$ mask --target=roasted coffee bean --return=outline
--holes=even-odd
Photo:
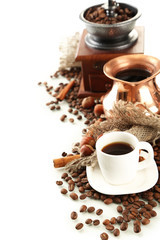
[[[129,212],[130,211],[126,208],[127,209],[123,210],[122,215],[127,215]]]
[[[62,121],[64,121],[66,119],[67,115],[63,114],[60,119]]]
[[[77,212],[73,211],[71,214],[71,219],[75,220],[75,218],[76,220],[78,216]]]
[[[124,214],[126,215],[123,215],[123,218],[125,222],[130,222],[131,219],[127,216],[129,215]]]
[[[83,228],[83,223],[77,223],[75,227],[78,231],[79,230]]]
[[[85,177],[86,178],[82,178],[81,181],[83,183],[88,183],[88,179]]]
[[[79,198],[82,200],[86,199],[87,195],[85,194],[81,194]]]
[[[154,190],[160,193],[160,187],[157,185],[156,184],[154,188],[156,189]]]
[[[113,232],[114,236],[119,236],[120,235],[120,231],[117,227],[116,230],[115,228]]]
[[[98,219],[94,219],[96,220],[93,220],[93,225],[96,226],[100,224],[100,221]]]
[[[91,207],[93,206],[89,207],[88,208],[88,212],[91,213],[95,211],[95,207]]]
[[[120,226],[120,228],[122,231],[126,231],[128,227],[128,223],[126,222],[122,222]]]
[[[61,176],[62,179],[66,179],[64,178],[68,177],[68,173],[63,173]]]
[[[54,104],[53,106],[50,107],[50,110],[54,110],[55,108]]]
[[[85,223],[89,225],[92,224],[92,219],[88,218],[89,219],[86,219]]]
[[[73,118],[69,118],[69,120],[72,124],[74,121],[74,119]]]
[[[68,153],[64,152],[62,154],[63,157],[67,156],[67,154]]]
[[[78,173],[77,172],[73,172],[75,173],[72,173],[72,177],[74,178],[78,177]]]
[[[136,217],[138,216],[138,213],[137,213],[133,211],[132,210],[131,214]]]
[[[105,219],[103,222],[103,226],[104,224],[105,226],[110,224],[110,220],[109,219]]]
[[[118,197],[114,197],[113,200],[114,203],[120,204],[121,203],[121,199]]]
[[[79,114],[78,113],[78,110],[74,110],[73,113],[75,115]]]
[[[160,199],[160,193],[155,192],[154,194],[154,198],[157,200]]]
[[[93,192],[91,191],[87,191],[89,192],[86,192],[87,197],[92,197],[93,196]]]
[[[136,220],[132,223],[135,225],[139,225],[140,227],[141,223],[139,220]]]
[[[129,202],[126,200],[127,201],[123,201],[122,204],[124,206],[128,206]]]
[[[135,233],[139,233],[141,231],[141,227],[140,226],[136,224],[135,226],[134,224],[134,231]]]
[[[63,182],[61,181],[56,181],[56,184],[60,186],[61,185],[63,185]]]
[[[138,202],[139,200],[139,196],[135,194],[134,195],[134,204]]]
[[[91,188],[90,184],[88,183],[86,183],[84,187],[86,191],[87,190],[90,190]]]
[[[138,220],[142,220],[142,214],[139,214],[136,216]]]
[[[129,203],[133,203],[134,201],[134,199],[131,195],[129,198],[128,196],[128,201]]]
[[[83,171],[79,176],[80,179],[85,178],[86,180],[86,171]],[[88,179],[87,178],[87,180],[88,180]],[[83,181],[84,181],[84,180],[83,179]]]
[[[112,224],[116,224],[117,223],[117,219],[114,217],[113,216],[110,220],[111,225]]]
[[[149,212],[152,218],[153,217],[157,216],[157,215],[156,211],[152,210],[150,211]]]
[[[106,229],[110,231],[114,230],[114,226],[110,224],[108,224],[107,226],[106,224]]]
[[[63,188],[61,189],[61,193],[65,195],[65,193],[66,195],[68,191],[66,190],[68,189]]]
[[[107,233],[104,232],[100,234],[100,236],[101,240],[108,240],[109,237]]]
[[[60,105],[56,106],[56,110],[60,110],[62,108],[59,106]]]
[[[122,213],[123,211],[123,210],[122,206],[117,206],[117,212]]]
[[[54,89],[54,92],[59,92],[60,88],[61,87],[56,87],[58,88]]]
[[[87,206],[86,205],[82,205],[80,208],[80,212],[85,212],[87,210]]]
[[[138,201],[141,207],[143,207],[145,204],[145,202],[141,200],[139,201]]]
[[[104,201],[104,203],[108,205],[112,203],[114,201],[110,198],[106,198]]]
[[[51,101],[45,104],[48,106],[55,103],[54,101]]]
[[[71,108],[69,108],[68,111],[70,113],[72,113],[73,109]]]
[[[83,128],[85,129],[82,129],[82,133],[85,134],[87,133],[87,129]]]
[[[93,195],[93,198],[98,200],[99,198],[100,200],[100,194],[97,192],[96,191]]]
[[[145,204],[144,208],[145,208],[149,211],[151,211],[153,207],[149,204]]]
[[[139,209],[140,208],[140,204],[137,202],[133,204],[132,207],[136,209]]]
[[[73,200],[77,200],[78,199],[78,195],[75,193],[71,193],[70,196]]]
[[[84,184],[80,182],[76,182],[78,183],[76,184],[78,188],[82,186]]]
[[[85,191],[84,187],[82,185],[81,187],[80,185],[79,190],[80,193],[84,193]]]
[[[149,202],[148,200],[148,205],[149,203],[152,207],[156,207],[157,205],[156,201],[152,200],[150,200]]]
[[[107,195],[102,194],[101,193],[100,198],[103,202],[107,197],[105,196]]]
[[[137,214],[138,214],[138,210],[136,208],[132,207],[131,209],[130,207],[130,212],[133,213],[133,212]]]
[[[123,221],[124,220],[122,216],[118,216],[117,219],[117,223],[122,223]]]
[[[101,209],[97,209],[96,212],[97,215],[101,215],[103,212],[103,210]]]
[[[84,123],[84,124],[89,125],[90,121],[88,120],[87,119]]]
[[[81,183],[82,186],[81,179],[78,177],[73,181],[77,184]]]
[[[75,187],[75,184],[69,184],[68,186],[68,190],[71,191],[73,191]]]
[[[150,213],[146,211],[146,212],[143,213],[143,216],[148,219],[152,218],[151,217],[151,214]]]
[[[81,120],[82,118],[81,114],[80,116],[79,114],[77,117],[78,120]]]
[[[67,182],[72,179],[71,178],[70,175],[69,177],[68,175],[65,179],[66,183]]]
[[[150,220],[146,218],[145,217],[142,221],[143,226],[144,225],[148,225],[150,222]]]
[[[132,220],[136,219],[137,216],[134,216],[134,215],[130,213],[128,216],[129,221],[130,220]]]
[[[123,195],[121,196],[122,202],[127,200],[128,199],[128,195]]]
[[[139,213],[143,213],[142,214],[147,211],[146,208],[142,207],[139,211]]]
[[[69,179],[68,182],[68,184],[74,184],[75,186],[75,182],[71,179]]]

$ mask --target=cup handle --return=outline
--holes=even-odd
[[[140,142],[139,143],[139,149],[142,149],[147,150],[148,154],[147,158],[143,161],[138,163],[138,171],[143,169],[147,167],[151,164],[154,159],[154,155],[152,145],[147,142],[142,141]]]

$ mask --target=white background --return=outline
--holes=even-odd
[[[75,223],[70,218],[70,214],[73,210],[78,211],[83,202],[74,202],[70,199],[60,194],[60,189],[54,182],[60,179],[61,171],[53,169],[52,160],[61,156],[62,151],[70,153],[73,143],[81,139],[81,132],[85,125],[76,120],[74,124],[67,122],[63,123],[58,120],[64,111],[53,113],[45,104],[50,101],[50,97],[47,93],[44,88],[37,85],[38,81],[47,81],[54,85],[58,85],[59,81],[50,81],[50,75],[56,71],[59,65],[59,53],[58,46],[63,37],[69,36],[75,33],[76,31],[81,32],[85,26],[79,19],[80,12],[91,5],[102,3],[100,1],[90,0],[81,1],[65,0],[58,1],[44,0],[17,0],[13,1],[9,0],[5,0],[0,2],[0,137],[1,141],[0,148],[0,240],[7,240],[13,239],[22,240],[33,240],[37,239],[41,240],[62,239],[100,239],[99,236],[104,229],[103,227],[85,227],[80,233],[74,229]],[[142,8],[142,17],[137,21],[137,25],[141,25],[145,26],[145,54],[151,55],[160,58],[160,41],[159,28],[160,4],[158,0],[146,1],[135,0],[133,1],[123,1]],[[131,228],[126,232],[122,233],[119,239],[143,239],[147,240],[160,238],[155,234],[160,234],[159,221],[159,216],[152,220],[150,225],[142,228],[142,232],[136,235]],[[107,206],[97,201],[85,200],[84,203],[88,206],[94,205],[97,208],[101,207],[105,210],[101,219],[117,215],[115,207]],[[89,216],[81,214],[78,219],[83,222]],[[159,206],[157,208],[158,215],[160,215]],[[67,106],[64,105],[63,110],[67,110]],[[109,239],[115,239],[111,234]],[[93,214],[93,218],[97,218]]]

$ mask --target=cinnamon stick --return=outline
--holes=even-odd
[[[54,167],[57,168],[63,167],[68,163],[76,159],[79,159],[80,157],[79,153],[78,155],[76,155],[68,156],[56,159],[53,160]]]
[[[73,86],[75,84],[75,80],[73,80],[69,82],[61,91],[56,98],[59,100],[62,100],[60,101],[64,100],[65,97],[69,91]]]

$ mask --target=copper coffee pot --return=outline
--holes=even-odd
[[[126,55],[112,59],[105,64],[103,69],[105,74],[109,79],[113,80],[113,86],[110,92],[106,94],[104,98],[103,103],[104,110],[110,110],[112,107],[114,102],[120,100],[120,99],[126,101],[135,103],[138,102],[141,104],[145,104],[152,112],[160,114],[160,83],[159,81],[159,87],[155,77],[160,73],[160,60],[154,57],[141,54],[132,54],[130,55]]]

